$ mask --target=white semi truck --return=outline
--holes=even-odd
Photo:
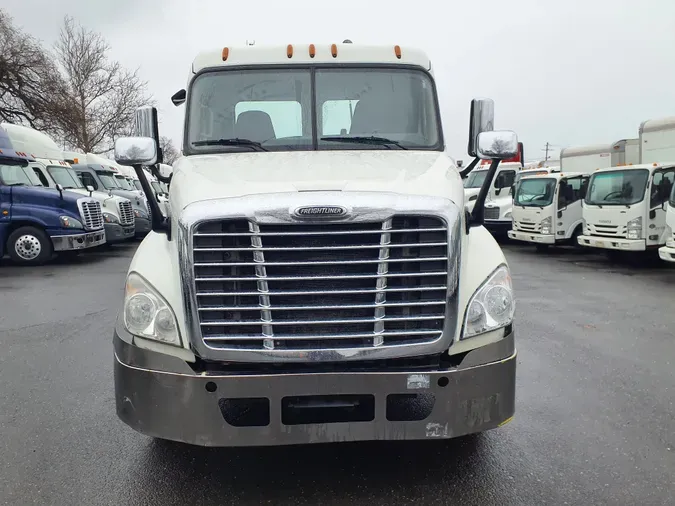
[[[56,189],[58,184],[65,189],[94,199],[100,203],[105,232],[105,244],[112,244],[133,238],[135,234],[133,214],[130,201],[125,198],[86,188],[74,171],[69,163],[65,161],[62,151],[52,138],[43,133],[28,127],[3,122],[3,126],[16,150],[30,153],[34,159],[29,165],[39,179],[43,186]]]
[[[170,193],[171,217],[163,219],[153,199],[153,232],[141,243],[129,267],[121,313],[114,331],[116,412],[125,423],[148,436],[206,446],[275,445],[385,439],[442,439],[482,432],[506,424],[514,415],[516,354],[513,323],[514,303],[509,267],[498,244],[483,226],[483,202],[500,161],[517,153],[515,133],[493,131],[493,102],[486,99],[472,101],[469,155],[495,160],[473,213],[465,213],[461,175],[445,151],[436,87],[427,54],[407,46],[305,45],[229,47],[201,53],[192,62],[187,88],[173,95],[174,104],[186,103],[183,155],[174,165]],[[137,113],[137,137],[117,139],[115,150],[117,162],[134,167],[147,194],[150,190],[142,166],[155,166],[158,151],[157,110],[145,107]]]
[[[589,181],[589,188],[583,203],[584,234],[578,237],[579,245],[604,249],[611,257],[626,252],[641,252],[658,249],[666,244],[669,234],[666,224],[667,205],[675,177],[675,117],[644,121],[639,129],[640,163],[635,165],[624,165],[601,169],[594,172]]]

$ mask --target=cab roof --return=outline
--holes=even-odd
[[[609,167],[601,168],[597,169],[589,175],[599,172],[609,172],[629,170],[642,169],[646,169],[652,171],[661,168],[675,167],[675,162],[671,163],[650,163],[630,165],[624,165]]]
[[[575,147],[563,148],[560,152],[560,159],[562,159],[574,156],[578,156],[609,153],[612,151],[612,144],[596,144],[594,145],[590,145]]]
[[[29,127],[8,123],[2,123],[1,125],[14,149],[20,152],[24,152],[30,154],[33,158],[48,159],[50,163],[57,164],[64,159],[62,151],[51,137],[44,133]]]
[[[421,50],[412,47],[393,45],[364,45],[348,43],[334,44],[316,44],[304,43],[298,44],[259,46],[227,46],[202,52],[195,57],[192,66],[193,75],[206,68],[235,66],[239,65],[320,64],[370,63],[415,65],[431,71],[431,63],[429,57]]]

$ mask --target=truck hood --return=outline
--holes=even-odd
[[[261,152],[216,154],[182,157],[174,167],[170,196],[171,209],[183,209],[192,202],[257,194],[282,193],[308,191],[385,192],[402,194],[446,197],[462,208],[464,200],[464,193],[461,178],[452,159],[440,152],[364,150],[360,151]]]
[[[107,192],[95,191],[91,195],[92,198],[100,203],[103,211],[113,214],[118,215],[118,211],[117,211],[119,202],[126,200],[125,198],[114,195],[110,196]],[[89,197],[89,190],[78,188],[74,188],[67,191],[83,196]]]
[[[17,204],[36,205],[48,207],[58,208],[69,211],[79,217],[79,209],[76,202],[83,196],[69,190],[64,190],[62,194],[63,198],[60,197],[58,190],[44,187],[24,186],[15,186],[11,187],[13,203]]]
[[[133,208],[140,209],[144,211],[147,211],[145,204],[145,198],[139,195],[139,193],[121,189],[111,189],[112,194],[130,200]]]

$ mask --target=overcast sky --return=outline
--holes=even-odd
[[[495,99],[496,127],[515,130],[524,143],[526,159],[541,158],[546,141],[558,147],[612,142],[624,138],[637,137],[640,122],[650,118],[675,115],[675,0],[510,0],[421,0],[255,1],[99,0],[3,0],[2,5],[20,26],[50,45],[57,37],[61,19],[68,13],[87,27],[102,32],[112,47],[111,56],[130,68],[139,67],[160,107],[160,134],[170,136],[180,147],[183,107],[175,108],[169,100],[172,94],[185,86],[191,62],[198,51],[226,45],[243,45],[248,38],[257,44],[334,43],[349,38],[355,43],[415,45],[427,51],[433,63],[440,97],[448,153],[465,160],[469,103],[477,95]]]

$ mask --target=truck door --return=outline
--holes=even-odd
[[[96,180],[93,175],[86,171],[77,171],[78,176],[79,176],[81,181],[85,187],[92,186],[95,190],[99,190],[99,186]],[[101,190],[105,192],[105,189]]]
[[[556,233],[561,239],[563,235],[568,240],[582,224],[582,211],[581,202],[585,195],[589,176],[576,176],[567,178],[561,179],[558,190]]]
[[[675,185],[675,166],[654,171],[650,187],[649,213],[646,222],[646,236],[648,245],[661,244],[665,244],[668,237],[666,222],[666,218],[667,204],[672,190]]]

